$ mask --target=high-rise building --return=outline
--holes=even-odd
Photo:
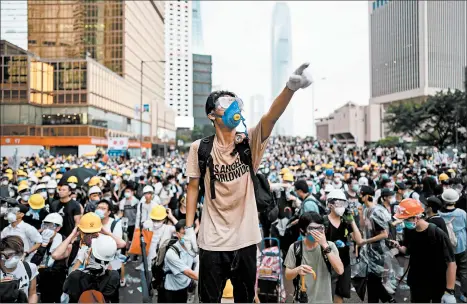
[[[192,24],[192,52],[198,54],[204,54],[205,51],[204,48],[203,29],[202,24],[201,5],[201,1],[197,0],[193,0],[195,1],[192,1],[192,17],[193,15]]]
[[[283,89],[287,81],[287,78],[292,71],[292,53],[291,30],[291,24],[289,6],[285,3],[279,2],[275,4],[273,15],[271,30],[271,44],[272,60],[271,64],[272,70],[271,93],[272,94],[271,99],[272,101]],[[277,123],[273,131],[275,135],[294,135],[294,128],[293,123],[294,115],[293,104],[290,104]]]
[[[463,89],[463,70],[467,63],[467,3],[463,1],[399,1],[377,0],[368,3],[370,27],[370,65],[371,93],[370,104],[381,104],[383,112],[391,102],[409,100],[422,100],[438,91],[449,88],[454,89]],[[380,132],[384,137],[386,132]],[[385,128],[381,122],[380,127]]]
[[[165,77],[166,81],[166,101],[175,111],[176,115],[176,119],[175,123],[178,128],[187,128],[192,129],[194,124],[193,117],[192,86],[193,68],[191,47],[192,37],[192,7],[191,9],[192,1],[165,1],[165,31],[166,63]]]
[[[249,109],[247,115],[247,125],[252,127],[253,126],[257,124],[261,118],[265,113],[265,100],[263,95],[255,95],[250,98],[249,105]]]
[[[28,4],[26,0],[14,0],[12,1],[2,0],[0,7],[1,16],[0,23],[0,40],[6,40],[13,44],[18,46],[23,49],[27,49],[28,43]]]
[[[212,124],[207,117],[205,111],[205,107],[206,101],[208,97],[212,90],[212,59],[210,55],[205,55],[193,54],[193,107],[194,125],[199,126],[208,125]]]

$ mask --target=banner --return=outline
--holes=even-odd
[[[127,150],[129,145],[129,139],[126,137],[110,137],[108,141],[108,149],[111,150]]]

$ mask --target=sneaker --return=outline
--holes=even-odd
[[[138,266],[134,268],[137,270],[143,270],[143,266],[144,268],[143,263],[142,263]]]
[[[124,278],[120,280],[120,285],[121,287],[125,287],[126,285],[126,279]]]

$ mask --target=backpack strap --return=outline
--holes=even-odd
[[[30,281],[32,276],[32,271],[30,266],[28,262],[23,261],[23,264],[25,269],[28,276],[28,281]]]
[[[116,220],[114,219],[112,223],[110,228],[110,232],[113,233],[114,230],[116,225],[120,220],[120,218]]]
[[[200,171],[200,193],[199,191],[200,196],[204,195],[205,191],[204,184],[204,179],[208,165],[210,169],[211,183],[210,185],[211,189],[211,198],[215,200],[215,187],[214,189],[215,178],[213,168],[211,152],[212,151],[213,143],[215,135],[211,135],[211,136],[203,138],[200,143],[198,150],[198,164]],[[213,181],[212,176],[214,176],[214,180]],[[214,198],[213,196],[214,193]]]
[[[303,252],[303,245],[302,241],[297,241],[293,243],[294,248],[295,262],[295,267],[299,267],[300,266],[302,262]],[[299,283],[300,279],[299,276],[298,276],[293,279],[293,284],[295,288],[295,292],[298,292],[299,288]]]
[[[235,144],[235,148],[233,152],[234,153],[238,153],[240,158],[241,162],[249,167],[250,176],[252,180],[254,188],[255,195],[257,198],[257,195],[259,187],[259,182],[258,178],[257,178],[253,167],[252,158],[252,154],[251,149],[249,143],[249,137],[245,137],[241,143]]]

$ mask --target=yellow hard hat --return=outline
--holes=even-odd
[[[71,176],[67,179],[67,183],[78,183],[78,180],[76,176]]]
[[[33,167],[33,162],[31,161],[29,161],[28,164],[29,167]]]
[[[87,164],[86,163],[85,168],[89,169],[92,168],[92,164]]]
[[[124,174],[127,175],[131,175],[131,170],[127,169],[128,170],[125,170]]]
[[[369,171],[370,169],[371,168],[367,165],[364,165],[363,168],[364,171]]]
[[[33,209],[36,210],[44,208],[45,204],[45,201],[41,194],[35,194],[31,195],[28,201],[29,206]]]
[[[444,181],[449,179],[449,176],[447,174],[443,173],[439,175],[439,181]]]
[[[25,177],[27,177],[27,174],[22,170],[18,170],[17,172],[17,176],[20,177],[20,176]]]
[[[226,283],[225,288],[224,288],[222,297],[225,298],[233,298],[233,286],[229,278]]]
[[[282,168],[280,172],[280,175],[283,175],[290,172],[290,169],[288,168]]]
[[[7,173],[6,176],[7,176],[9,181],[11,181],[13,179],[13,175],[9,173]],[[27,184],[27,181],[26,182]]]
[[[344,163],[345,167],[346,166],[350,164],[350,161],[346,160]]]
[[[294,177],[293,177],[292,173],[288,172],[284,174],[283,179],[285,181],[292,182],[294,181]]]
[[[321,166],[320,165],[316,165],[315,168],[316,171],[320,171],[321,170]]]
[[[42,177],[42,173],[40,171],[36,171],[35,174],[35,175],[37,178],[41,178]]]
[[[447,171],[451,173],[456,173],[454,169],[452,169],[452,168]]]
[[[99,177],[95,176],[94,176],[89,180],[88,184],[90,187],[94,186],[99,185],[100,181]]]
[[[88,212],[82,216],[79,222],[78,227],[82,232],[87,233],[96,233],[101,231],[102,227],[102,223],[100,218],[96,213],[92,212]]]
[[[52,171],[53,170],[49,167],[47,167],[45,171],[47,173],[51,173]]]
[[[79,167],[75,164],[74,163],[71,167],[71,169],[75,169]]]
[[[167,217],[167,213],[165,208],[164,207],[160,205],[157,205],[153,207],[150,214],[150,218],[154,220],[160,221],[165,219]]]
[[[61,174],[56,174],[55,178],[59,180],[60,179],[61,179],[63,175]]]
[[[9,174],[13,174],[13,170],[10,168],[9,168],[5,170],[5,173]]]
[[[22,184],[18,186],[18,192],[21,192],[25,190],[29,190],[29,186],[27,184],[26,182],[26,184]]]
[[[117,172],[117,176],[120,177],[122,176],[122,173],[121,172]]]
[[[398,163],[397,160],[392,160],[392,164],[397,164]]]
[[[27,180],[23,180],[19,182],[18,186],[24,185],[28,186],[28,181]]]
[[[52,169],[55,170],[57,169],[57,166],[56,165],[52,165]]]

